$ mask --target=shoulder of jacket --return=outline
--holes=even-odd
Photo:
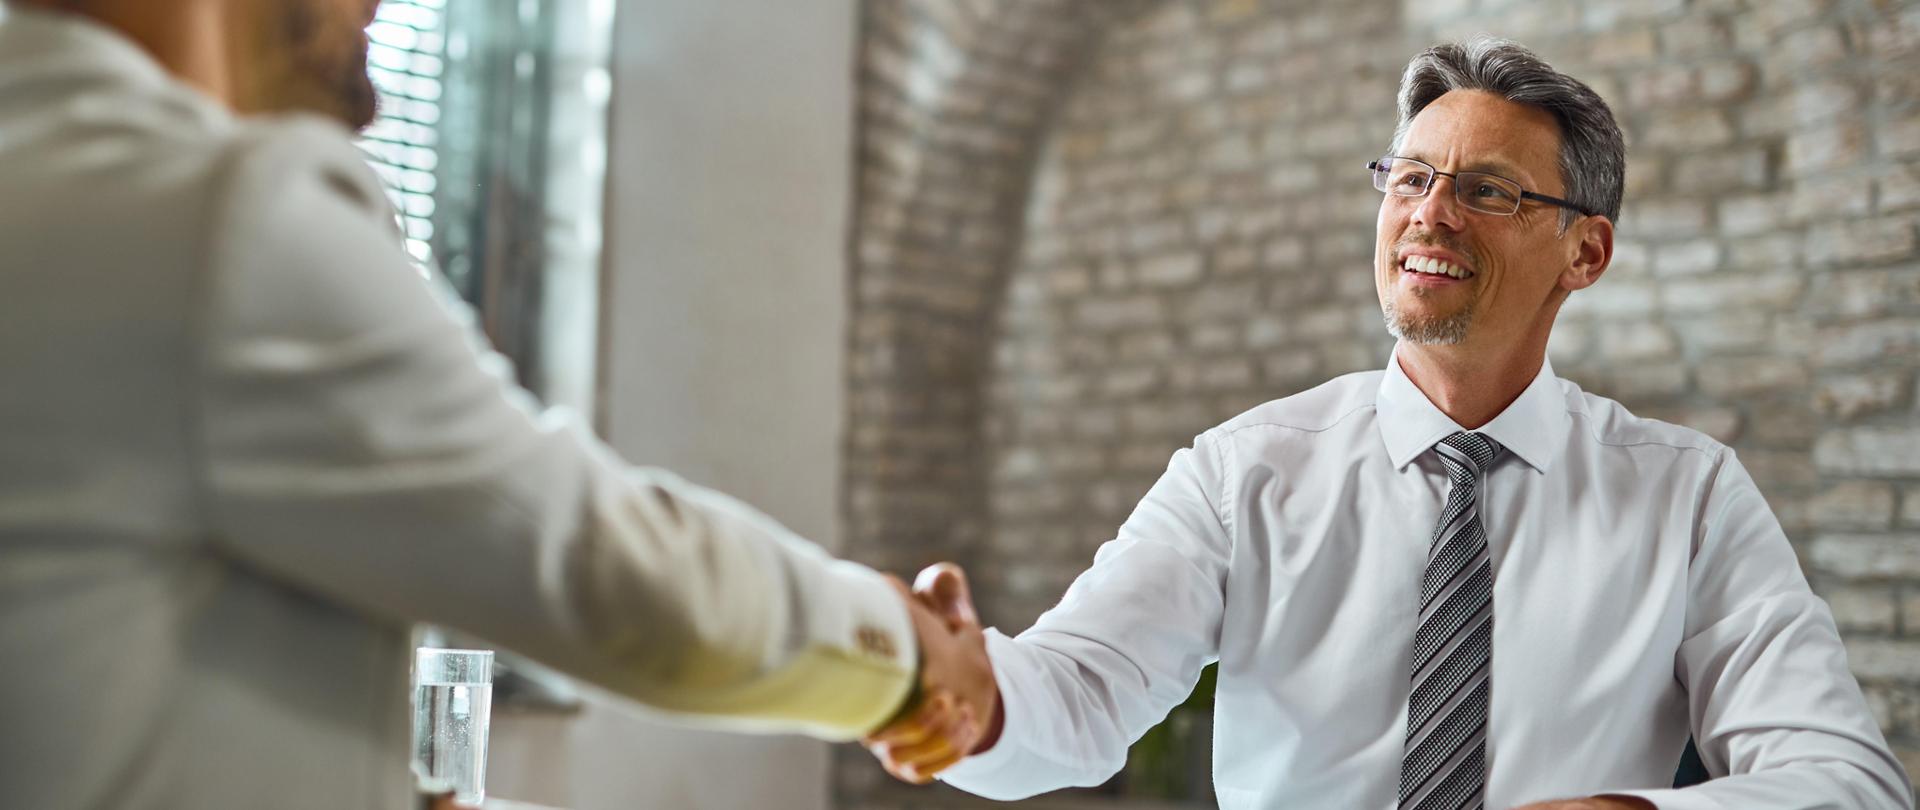
[[[381,182],[348,131],[335,123],[309,114],[253,118],[236,127],[226,155],[224,181],[230,205],[247,206],[295,188],[304,191],[318,189],[328,199],[336,200],[375,219],[391,220],[394,214]]]

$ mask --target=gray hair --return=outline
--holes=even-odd
[[[1453,90],[1479,90],[1550,112],[1558,123],[1561,137],[1560,166],[1566,199],[1585,210],[1618,221],[1624,187],[1625,153],[1624,137],[1607,103],[1589,85],[1558,71],[1525,47],[1504,39],[1479,36],[1462,43],[1446,43],[1429,48],[1411,60],[1404,73],[1398,95],[1399,118],[1390,150],[1397,154],[1415,116],[1439,97]],[[1562,208],[1561,229],[1569,227],[1577,213]]]

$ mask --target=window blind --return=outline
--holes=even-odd
[[[446,49],[446,0],[384,0],[375,21],[367,30],[370,40],[369,71],[382,103],[377,121],[363,133],[360,145],[378,174],[382,177],[401,219],[409,253],[418,261],[432,261],[441,118]]]

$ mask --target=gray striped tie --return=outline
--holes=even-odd
[[[1485,745],[1490,688],[1491,636],[1493,625],[1492,573],[1485,535],[1477,509],[1476,482],[1501,450],[1498,444],[1481,434],[1460,432],[1446,438],[1434,448],[1450,476],[1451,488],[1428,552],[1429,558],[1423,579],[1419,623],[1414,639],[1407,734],[1399,792],[1401,810],[1454,810],[1484,807]]]

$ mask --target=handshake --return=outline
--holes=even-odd
[[[904,781],[922,785],[964,757],[990,748],[998,738],[1004,721],[993,669],[986,651],[983,632],[962,569],[951,563],[940,563],[921,570],[911,590],[896,578],[892,581],[908,604],[921,653],[920,675],[914,694],[898,715],[862,741],[890,773]]]

